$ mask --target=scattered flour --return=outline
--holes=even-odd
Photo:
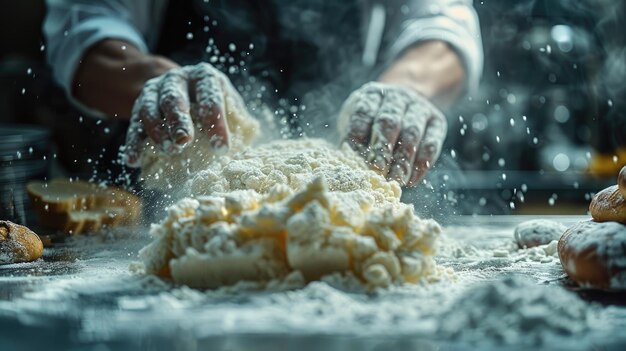
[[[444,335],[448,335],[466,340],[483,341],[487,339],[509,344],[532,344],[539,345],[548,341],[550,337],[579,335],[589,329],[590,311],[587,305],[574,294],[555,286],[540,286],[523,278],[514,276],[505,279],[475,286],[460,296],[447,312],[443,314],[439,320],[439,329]]]
[[[437,255],[442,257],[455,258],[483,258],[496,257],[509,259],[513,262],[521,262],[560,263],[557,249],[558,241],[554,240],[546,244],[533,247],[520,249],[515,241],[511,240],[500,241],[496,245],[489,247],[479,247],[459,241],[446,235],[442,235],[437,243]]]

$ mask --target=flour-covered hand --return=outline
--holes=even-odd
[[[437,160],[447,132],[447,122],[443,113],[424,97],[409,89],[399,86],[375,82],[371,82],[364,85],[351,94],[342,107],[339,118],[339,127],[344,139],[351,147],[365,158],[372,168],[389,178],[396,180],[402,185],[411,186],[420,181]]]
[[[224,95],[234,96],[240,102],[241,98],[225,75],[209,64],[201,63],[193,66],[187,66],[173,69],[162,75],[147,81],[141,93],[134,104],[125,146],[123,150],[124,161],[128,166],[135,167],[139,166],[141,148],[147,138],[151,139],[163,152],[170,154],[178,153],[194,139],[194,122],[191,116],[190,110],[193,106],[196,118],[195,123],[199,123],[202,131],[210,137],[212,147],[217,151],[227,151],[229,144],[229,133],[226,122],[225,103]]]

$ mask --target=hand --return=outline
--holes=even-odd
[[[132,112],[124,150],[124,162],[131,167],[139,167],[141,147],[146,138],[150,138],[159,149],[168,154],[178,153],[194,139],[194,122],[198,124],[203,132],[209,136],[211,145],[218,154],[227,152],[229,144],[229,134],[226,121],[225,104],[225,94],[235,97],[238,102],[241,98],[225,75],[212,66],[206,63],[201,63],[194,66],[187,66],[173,69],[158,77],[148,80],[139,96],[135,101]],[[195,122],[191,117],[190,109],[193,102]]]
[[[373,169],[390,179],[396,180],[402,185],[411,186],[419,182],[433,165],[437,159],[447,132],[447,122],[443,113],[425,98],[409,89],[389,84],[373,82],[366,84],[351,94],[342,107],[339,118],[339,127],[344,139],[353,149],[363,156]]]

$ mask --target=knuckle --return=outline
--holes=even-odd
[[[201,62],[194,66],[194,69],[195,71],[210,72],[212,73],[215,69],[212,65],[206,62]]]
[[[382,114],[377,118],[377,122],[382,128],[386,129],[390,129],[399,128],[399,119],[394,116],[390,114]]]
[[[184,70],[178,69],[174,69],[167,71],[163,76],[163,80],[166,81],[170,81],[175,80],[177,81],[186,79],[186,76]]]
[[[156,119],[157,117],[152,111],[152,110],[151,106],[144,104],[142,104],[139,108],[137,116],[138,120],[142,123],[150,122]]]
[[[412,126],[405,127],[402,132],[401,138],[403,142],[407,144],[414,145],[417,143],[421,136],[421,130],[418,126],[410,125]]]
[[[435,142],[427,142],[422,145],[421,150],[420,149],[422,158],[429,160],[433,160],[438,154],[438,144]]]
[[[162,95],[160,99],[160,105],[163,107],[172,107],[176,105],[179,101],[182,98],[178,95],[173,92],[167,91],[162,94]]]

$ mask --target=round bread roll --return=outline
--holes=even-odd
[[[619,188],[620,194],[621,192],[622,197],[626,198],[626,166],[623,166],[618,175],[617,184]]]
[[[558,253],[563,268],[570,278],[582,286],[587,287],[622,290],[626,289],[626,226],[616,222],[603,222],[585,221],[577,224],[567,230],[560,239],[558,243]]]
[[[547,244],[555,240],[558,240],[565,231],[567,227],[560,223],[554,221],[542,219],[534,219],[536,220],[531,220],[520,223],[514,230],[514,236],[517,243],[520,248],[529,248]]]
[[[606,188],[595,195],[590,204],[590,211],[593,219],[600,222],[611,221],[615,221],[623,223],[626,223],[626,200],[622,195],[617,185]]]
[[[38,235],[26,227],[7,221],[0,221],[0,264],[16,263],[33,261],[41,257],[43,250],[43,245]]]

